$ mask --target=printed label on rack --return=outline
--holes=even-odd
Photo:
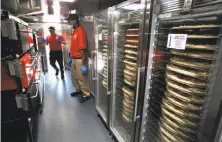
[[[158,18],[162,19],[163,18],[168,18],[172,17],[172,14],[170,13],[164,13],[166,14],[162,14],[158,15]]]
[[[102,40],[102,34],[99,34],[99,40]]]
[[[119,21],[119,24],[124,24],[126,22],[124,21]]]
[[[185,50],[185,47],[187,39],[187,34],[169,34],[168,37],[167,48],[179,49],[180,50]]]
[[[160,18],[164,18],[164,14],[161,14],[157,17]]]
[[[164,17],[167,18],[169,18],[173,15],[170,13],[165,13]]]

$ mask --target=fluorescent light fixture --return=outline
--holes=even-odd
[[[76,14],[76,9],[72,10],[68,13],[72,14]]]
[[[103,68],[104,68],[105,64],[103,60],[102,54],[97,54],[97,70],[98,72],[102,72]]]
[[[120,12],[116,10],[115,10],[114,9],[113,14],[116,16],[120,14]]]
[[[103,69],[105,65],[104,61],[101,59],[96,60],[98,61],[97,68],[100,73]]]
[[[138,10],[142,8],[142,4],[129,4],[131,5],[127,5],[122,7],[123,9],[132,10]]]
[[[29,24],[24,21],[12,15],[9,15],[9,19],[12,19],[17,22],[24,24],[24,25],[29,26],[27,25]]]
[[[60,17],[59,16],[51,15],[45,15],[43,18],[43,22],[52,23],[59,23],[60,21]]]
[[[76,0],[58,0],[61,2],[74,2]]]
[[[44,12],[42,11],[35,11],[37,12],[33,12],[25,14],[18,15],[17,17],[26,16],[31,16],[29,15],[33,16],[31,15],[37,15],[44,14]]]

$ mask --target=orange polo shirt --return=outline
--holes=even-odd
[[[86,33],[82,27],[80,26],[76,28],[73,34],[71,39],[71,43],[70,56],[74,58],[81,58],[82,56],[82,51],[80,50],[87,48],[86,39]]]
[[[47,44],[49,44],[50,51],[57,51],[62,50],[62,43],[60,43],[58,42],[58,38],[61,38],[63,42],[64,41],[65,41],[64,37],[60,35],[54,34],[56,35],[51,35],[47,36],[46,41]]]

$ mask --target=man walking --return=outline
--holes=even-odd
[[[63,36],[56,34],[55,29],[55,28],[51,26],[50,28],[49,26],[49,31],[51,35],[50,35],[46,38],[46,42],[47,46],[49,43],[50,53],[50,62],[51,66],[55,69],[56,73],[55,75],[58,76],[59,74],[59,70],[57,66],[56,65],[56,60],[58,63],[60,68],[61,74],[61,79],[64,79],[64,72],[63,61],[63,57],[62,44],[64,44],[65,46],[66,43],[63,37]]]
[[[71,93],[71,96],[76,96],[81,95],[80,103],[86,102],[90,97],[90,90],[88,86],[88,80],[87,76],[82,74],[81,69],[82,65],[87,65],[87,50],[86,33],[81,25],[80,25],[78,16],[75,14],[70,14],[68,18],[69,23],[72,25],[73,25],[74,31],[74,32],[71,39],[71,43],[70,56],[72,59],[71,72],[72,82],[75,88],[76,88],[76,92]]]

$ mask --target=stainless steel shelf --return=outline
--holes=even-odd
[[[120,26],[124,26],[135,25],[139,25],[141,23],[137,22],[128,22],[124,23],[119,23]]]

